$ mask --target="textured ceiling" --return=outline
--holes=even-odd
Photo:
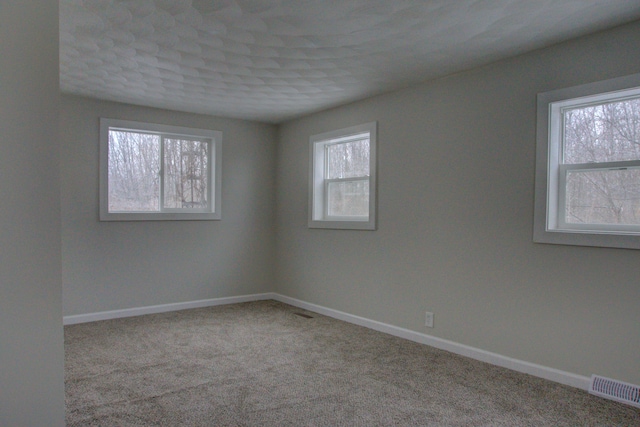
[[[60,84],[63,92],[96,98],[183,111],[272,122],[278,122],[482,64],[640,18],[640,1],[620,0],[60,0]]]

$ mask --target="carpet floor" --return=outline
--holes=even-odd
[[[273,301],[259,301],[65,326],[65,362],[66,418],[68,426],[439,426],[640,426],[640,410],[590,395],[583,391],[460,356]]]

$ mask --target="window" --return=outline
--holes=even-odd
[[[105,221],[154,220],[209,220],[221,218],[221,132],[101,118],[100,141],[101,146],[100,157],[100,220]]]
[[[611,247],[640,248],[640,74],[622,78],[538,94],[538,133],[534,240],[538,242]]]
[[[376,198],[376,122],[311,136],[310,141],[310,157],[309,228],[319,228],[374,230],[376,226],[375,216]]]

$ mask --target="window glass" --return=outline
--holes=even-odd
[[[640,98],[634,98],[617,101],[563,109],[563,164],[586,164],[596,166],[600,163],[640,160]],[[561,177],[565,183],[565,191],[564,222],[571,224],[640,224],[640,170],[625,166],[619,167],[594,169],[586,168],[567,170],[566,177]]]
[[[640,160],[640,98],[564,110],[564,164],[570,164],[635,160]]]
[[[640,224],[640,169],[634,168],[633,169],[595,170],[568,170],[566,181],[566,199],[565,222],[575,224],[624,224],[635,225]]]
[[[164,191],[164,208],[207,208],[208,147],[208,143],[199,141],[167,138],[164,145],[164,172],[165,176]]]
[[[357,181],[340,181],[328,183],[328,216],[368,216],[369,212],[369,180],[359,180]]]
[[[159,211],[160,185],[159,179],[160,163],[160,136],[134,132],[111,130],[109,134],[108,184],[109,192],[109,211]]]
[[[327,179],[335,179],[369,176],[370,150],[369,138],[368,137],[358,140],[349,142],[333,144],[327,146],[328,153],[327,156]]]

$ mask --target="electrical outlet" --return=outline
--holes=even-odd
[[[432,312],[428,312],[427,310],[425,317],[425,326],[433,329],[434,315]]]

